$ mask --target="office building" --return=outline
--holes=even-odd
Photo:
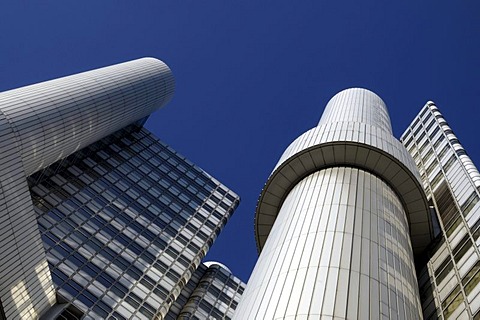
[[[170,69],[160,60],[145,58],[0,93],[1,148],[0,183],[1,189],[0,243],[4,249],[0,254],[0,318],[13,319],[69,319],[73,318],[92,319],[143,319],[162,318],[167,315],[198,268],[203,268],[201,261],[238,204],[238,196],[143,128],[143,124],[150,113],[165,105],[173,97],[174,81]],[[223,311],[232,313],[229,305]],[[228,292],[236,299],[237,292]]]
[[[430,204],[437,213],[436,241],[428,248],[423,261],[419,261],[418,279],[423,311],[425,319],[480,319],[480,209],[479,200],[480,174],[441,113],[433,102],[428,102],[401,137],[403,143],[415,161],[421,175],[423,186]]]
[[[282,155],[261,193],[255,217],[255,234],[260,256],[235,315],[236,319],[480,319],[480,174],[433,101],[425,105],[401,138],[404,147],[393,137],[386,106],[378,96],[366,89],[349,89],[339,93],[329,101],[318,125],[295,140]]]
[[[260,256],[235,314],[234,319],[367,319],[371,318],[398,319],[420,319],[422,313],[413,256],[421,255],[433,239],[433,226],[421,179],[411,157],[400,142],[393,137],[388,113],[384,103],[376,94],[364,89],[348,89],[337,94],[328,103],[318,125],[297,138],[285,151],[269,178],[260,196],[255,217],[255,234]]]
[[[193,319],[197,320],[208,319],[231,319],[245,288],[245,284],[238,278],[234,276],[226,266],[217,262],[206,262],[199,267],[192,278],[182,291],[181,296],[177,300],[178,308],[174,310],[173,306],[165,319],[170,320],[178,319],[183,320],[189,320]]]

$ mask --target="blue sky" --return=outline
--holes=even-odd
[[[247,280],[257,258],[253,230],[253,222],[256,200],[267,178],[284,149],[300,134],[316,125],[329,98],[342,89],[356,86],[368,88],[381,96],[388,105],[395,134],[398,138],[426,101],[434,100],[475,163],[480,164],[479,134],[480,68],[480,5],[474,1],[302,1],[69,1],[2,1],[0,8],[0,91],[146,56],[158,57],[173,69],[177,85],[174,101],[150,117],[146,126],[159,137],[242,196],[242,203],[208,255],[209,259],[221,261],[243,280]]]

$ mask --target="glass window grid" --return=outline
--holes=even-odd
[[[439,140],[435,141],[434,146],[434,148],[438,147],[440,144],[441,140],[443,140],[442,137],[443,139],[443,135],[440,135],[440,136]],[[434,132],[437,132],[438,130],[437,131],[435,127]],[[443,154],[439,154],[442,156],[443,156]],[[445,123],[444,120],[443,123]],[[441,156],[440,158],[442,158]]]
[[[238,279],[232,276],[225,270],[219,266],[213,265],[206,270],[197,286],[200,290],[196,290],[189,294],[190,298],[186,304],[188,308],[182,310],[179,318],[187,317],[194,318],[206,318],[211,317],[215,318],[230,319],[239,301],[245,285]]]
[[[105,226],[105,222],[102,221],[97,219],[93,219],[97,221],[97,222],[92,225],[93,224],[90,224],[89,229],[90,231],[95,230],[99,231],[98,230],[98,228],[95,227],[95,224],[100,224],[100,226]],[[111,188],[115,191],[114,194],[117,194],[121,192],[115,190],[115,188]],[[231,197],[228,198],[236,200],[230,194],[226,194],[230,196]],[[88,196],[92,196],[92,193],[87,191]],[[101,178],[97,175],[94,175],[94,178]],[[97,170],[104,174],[105,171],[99,170]],[[215,197],[214,197],[215,200],[221,200]],[[105,154],[101,154],[104,156],[102,158],[106,157],[105,156]],[[184,184],[184,180],[182,180],[182,184]],[[109,182],[111,183],[115,181],[116,180]],[[94,191],[97,192],[98,188]],[[94,172],[92,171],[88,172],[90,173]],[[119,198],[113,198],[116,200]],[[201,185],[199,185],[200,189],[201,187]],[[81,200],[86,200],[85,198]],[[103,233],[103,229],[100,229],[102,231]],[[99,164],[95,164],[96,166]],[[103,182],[103,186],[105,185]],[[198,191],[198,187],[196,188]],[[191,192],[191,190],[188,191]],[[76,170],[71,170],[74,171]]]

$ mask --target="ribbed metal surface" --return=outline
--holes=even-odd
[[[171,71],[163,62],[152,58],[146,58],[0,93],[0,174],[0,273],[0,298],[7,319],[36,319],[47,311],[55,302],[55,293],[27,183],[26,177],[129,124],[145,117],[171,99],[174,89],[174,81]]]
[[[0,93],[0,110],[8,120],[14,131],[25,170],[25,174],[29,175],[114,132],[125,126],[145,117],[168,102],[172,98],[174,90],[174,78],[169,68],[162,61],[152,58],[144,58],[128,62],[53,80]]]
[[[257,244],[260,251],[267,238],[279,209],[289,190],[302,178],[311,173],[330,166],[349,166],[358,167],[374,173],[389,183],[399,196],[405,209],[409,220],[412,242],[416,254],[421,254],[432,239],[433,232],[428,211],[428,206],[418,171],[412,158],[402,144],[391,135],[391,127],[384,103],[376,94],[365,89],[354,88],[343,91],[335,96],[328,104],[318,126],[304,133],[289,145],[275,167],[260,196],[255,219],[255,229]]]
[[[345,90],[337,94],[328,102],[320,120],[318,126],[330,123],[349,122],[361,123],[379,128],[386,131],[392,135],[392,130],[389,115],[385,104],[380,97],[367,90],[360,88],[350,88],[352,89]]]
[[[326,318],[349,319],[420,319],[421,315],[412,250],[409,237],[408,224],[402,205],[394,191],[382,180],[367,172],[355,168],[336,167],[314,173],[300,181],[289,193],[282,207],[250,280],[234,319],[322,319]]]
[[[236,314],[236,319],[291,319],[298,318],[375,319],[379,318],[402,319],[421,319],[421,310],[412,253],[421,254],[431,240],[432,231],[427,202],[414,161],[400,142],[392,136],[391,124],[385,104],[376,94],[365,89],[354,88],[342,91],[330,100],[317,127],[308,131],[295,140],[285,151],[268,180],[260,196],[255,219],[256,240],[261,254]]]
[[[7,319],[36,319],[56,302],[55,293],[37,225],[36,217],[33,207],[20,155],[16,146],[14,134],[5,116],[0,114],[0,200],[0,297],[4,310]]]

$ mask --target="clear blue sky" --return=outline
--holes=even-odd
[[[396,137],[400,135],[427,100],[435,101],[475,163],[480,164],[479,134],[480,96],[480,4],[476,1],[330,1],[330,5],[322,1],[186,1],[34,1],[3,1],[0,5],[0,91],[146,56],[163,59],[173,70],[177,84],[174,100],[168,106],[151,116],[146,126],[163,140],[242,196],[242,203],[210,252],[208,258],[224,262],[240,279],[247,280],[257,258],[254,241],[253,222],[256,201],[263,185],[285,147],[301,133],[316,125],[329,98],[342,89],[354,86],[366,87],[380,95],[388,105]]]

